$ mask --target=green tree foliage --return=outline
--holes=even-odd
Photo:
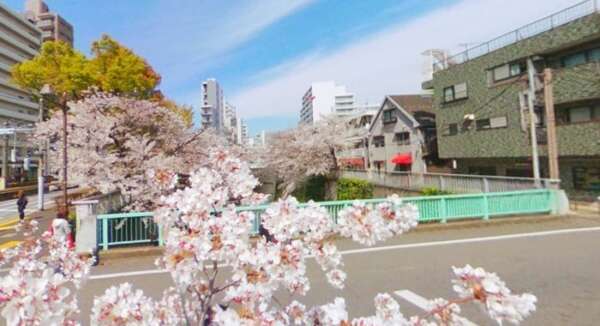
[[[153,99],[157,92],[156,88],[160,82],[160,77],[144,59],[105,34],[101,39],[92,43],[92,57],[88,59],[81,53],[62,41],[49,41],[44,43],[40,52],[36,57],[13,66],[12,71],[12,76],[15,83],[35,95],[46,84],[51,86],[55,94],[65,100],[71,100],[81,98],[83,92],[93,87],[101,91],[143,99]]]
[[[63,42],[59,41],[45,42],[41,49],[40,54],[32,59],[13,66],[12,71],[13,80],[21,87],[28,90],[34,95],[38,94],[41,88],[46,84],[50,85],[56,94],[71,99],[77,98],[84,91],[95,83],[89,68],[88,61],[84,55]]]
[[[175,113],[180,116],[183,121],[188,128],[193,125],[193,111],[192,107],[178,104],[172,100],[166,98],[162,98],[164,99],[159,100],[160,106],[165,108]]]
[[[161,79],[160,75],[142,58],[107,35],[103,35],[100,40],[93,42],[91,47],[92,57],[89,63],[96,85],[101,90],[115,94],[128,95],[132,95],[138,98],[150,98],[153,94]]]
[[[359,179],[349,178],[340,178],[337,182],[337,199],[340,200],[368,199],[373,197],[374,186],[370,182]]]

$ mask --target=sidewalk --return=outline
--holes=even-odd
[[[18,215],[16,217],[8,219],[4,221],[0,224],[0,250],[11,248],[15,247],[22,242],[22,236],[16,232],[16,227],[19,221]],[[47,230],[49,226],[50,221],[56,214],[56,209],[54,207],[41,211],[36,211],[25,216],[26,220],[36,219],[39,223],[39,230]]]

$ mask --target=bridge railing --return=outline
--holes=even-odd
[[[518,191],[419,197],[405,197],[402,202],[414,204],[419,209],[419,223],[432,222],[443,222],[465,219],[487,219],[499,216],[551,213],[554,209],[554,191],[547,189]],[[132,213],[105,214],[98,216],[98,246],[105,250],[113,246],[150,243],[155,242],[162,245],[162,232],[152,220],[153,212],[136,212]],[[319,202],[317,203],[326,209],[334,221],[337,222],[339,212],[354,203],[354,200]],[[269,205],[261,205],[249,207],[238,207],[236,211],[253,212],[255,217],[251,233],[255,235],[258,234],[261,216]],[[359,200],[368,204],[378,204],[386,201],[386,198]],[[300,208],[308,204],[299,204]]]
[[[458,174],[432,173],[392,172],[376,172],[349,170],[344,170],[341,176],[366,180],[376,185],[391,188],[420,191],[425,188],[434,188],[455,193],[503,192],[508,191],[515,191],[533,189],[559,189],[560,185],[560,180],[548,179],[541,179],[514,177],[470,175]]]

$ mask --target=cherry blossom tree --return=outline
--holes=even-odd
[[[74,251],[68,249],[65,243],[66,239],[60,238],[60,234],[52,235],[46,231],[41,237],[32,237],[37,229],[37,221],[19,223],[19,227],[24,234],[25,241],[15,248],[5,250],[0,252],[0,267],[12,264],[7,274],[0,277],[0,311],[9,326],[24,325],[75,325],[79,313],[76,296],[74,290],[79,289],[88,276],[92,261],[76,255]]]
[[[283,182],[284,194],[291,194],[297,185],[308,177],[321,175],[337,179],[337,174],[339,167],[337,156],[338,151],[347,147],[349,138],[356,136],[357,129],[348,127],[348,122],[341,118],[326,118],[313,124],[303,124],[294,129],[281,132],[275,136],[273,141],[268,144],[269,147],[263,158],[267,169],[274,172]]]
[[[155,220],[165,231],[166,240],[164,256],[156,262],[170,272],[175,286],[165,290],[161,299],[155,300],[126,283],[107,289],[105,293],[95,298],[91,316],[91,325],[286,325],[295,324],[318,325],[463,325],[467,322],[460,314],[462,304],[477,303],[495,322],[519,323],[535,310],[536,298],[530,294],[513,294],[496,274],[468,266],[454,269],[453,289],[457,294],[456,300],[436,299],[429,302],[429,311],[421,316],[405,317],[391,295],[382,292],[374,298],[375,313],[371,316],[351,318],[343,298],[339,297],[324,305],[309,307],[299,301],[311,288],[306,272],[307,259],[313,257],[334,289],[343,288],[346,275],[343,271],[342,256],[336,245],[336,237],[345,237],[363,245],[372,245],[408,231],[417,224],[418,213],[414,205],[404,204],[395,194],[377,206],[357,202],[339,212],[336,224],[324,208],[312,202],[300,207],[294,198],[288,197],[271,204],[261,215],[262,223],[272,236],[268,239],[250,237],[255,217],[252,212],[235,210],[236,205],[252,205],[265,201],[265,196],[253,192],[257,181],[246,164],[223,150],[214,150],[186,180],[180,180],[176,173],[162,169],[152,174],[157,187],[164,193],[155,212]],[[36,225],[22,223],[28,240],[15,249],[1,252],[0,263],[14,262],[8,274],[0,278],[0,312],[10,325],[74,325],[78,310],[75,296],[71,289],[79,287],[89,273],[90,261],[77,256],[64,245],[65,239],[45,233],[39,240],[31,237]],[[291,299],[285,301],[277,297],[286,291]]]
[[[205,159],[208,148],[221,144],[215,135],[208,132],[201,133],[190,128],[178,114],[162,107],[155,102],[119,97],[103,93],[91,94],[79,101],[69,103],[68,148],[69,179],[77,184],[99,190],[104,193],[119,190],[128,201],[128,209],[151,209],[154,205],[155,199],[161,195],[153,185],[148,171],[159,171],[163,169],[180,173],[188,173],[197,162]],[[62,152],[58,146],[62,141],[62,111],[58,111],[47,121],[41,123],[37,126],[36,137],[40,139],[50,139],[50,166],[58,170],[58,174],[62,173]]]
[[[357,202],[341,211],[336,224],[324,208],[312,202],[303,207],[291,196],[271,204],[261,215],[261,221],[272,237],[251,238],[251,232],[255,216],[248,211],[238,212],[235,205],[253,205],[262,201],[265,197],[252,192],[257,183],[246,164],[224,151],[212,152],[205,165],[192,173],[185,187],[178,186],[176,174],[163,174],[157,179],[161,188],[174,188],[169,195],[163,197],[154,219],[165,231],[165,255],[156,263],[170,272],[175,286],[167,290],[160,301],[155,301],[132,289],[128,283],[113,287],[95,300],[92,325],[172,324],[253,325],[281,325],[296,324],[319,325],[459,325],[464,321],[460,315],[460,305],[470,302],[479,303],[492,318],[499,322],[506,321],[518,324],[535,309],[535,297],[529,294],[514,295],[496,275],[469,266],[454,269],[455,278],[453,282],[458,298],[454,300],[437,299],[432,301],[430,311],[425,315],[405,318],[400,312],[398,303],[388,294],[380,294],[375,299],[375,316],[350,319],[343,297],[325,305],[308,308],[299,301],[284,302],[276,295],[285,291],[293,298],[302,298],[310,289],[310,281],[306,274],[306,260],[313,256],[333,288],[342,289],[346,278],[340,251],[336,247],[336,236],[346,237],[364,245],[371,245],[407,231],[417,224],[418,212],[414,206],[402,203],[400,197],[392,196],[384,203],[372,206]]]

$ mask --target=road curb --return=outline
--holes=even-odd
[[[159,256],[163,254],[163,248],[156,246],[136,246],[134,247],[116,248],[108,250],[103,250],[99,252],[100,263],[107,260],[119,259],[144,257],[153,256]]]

